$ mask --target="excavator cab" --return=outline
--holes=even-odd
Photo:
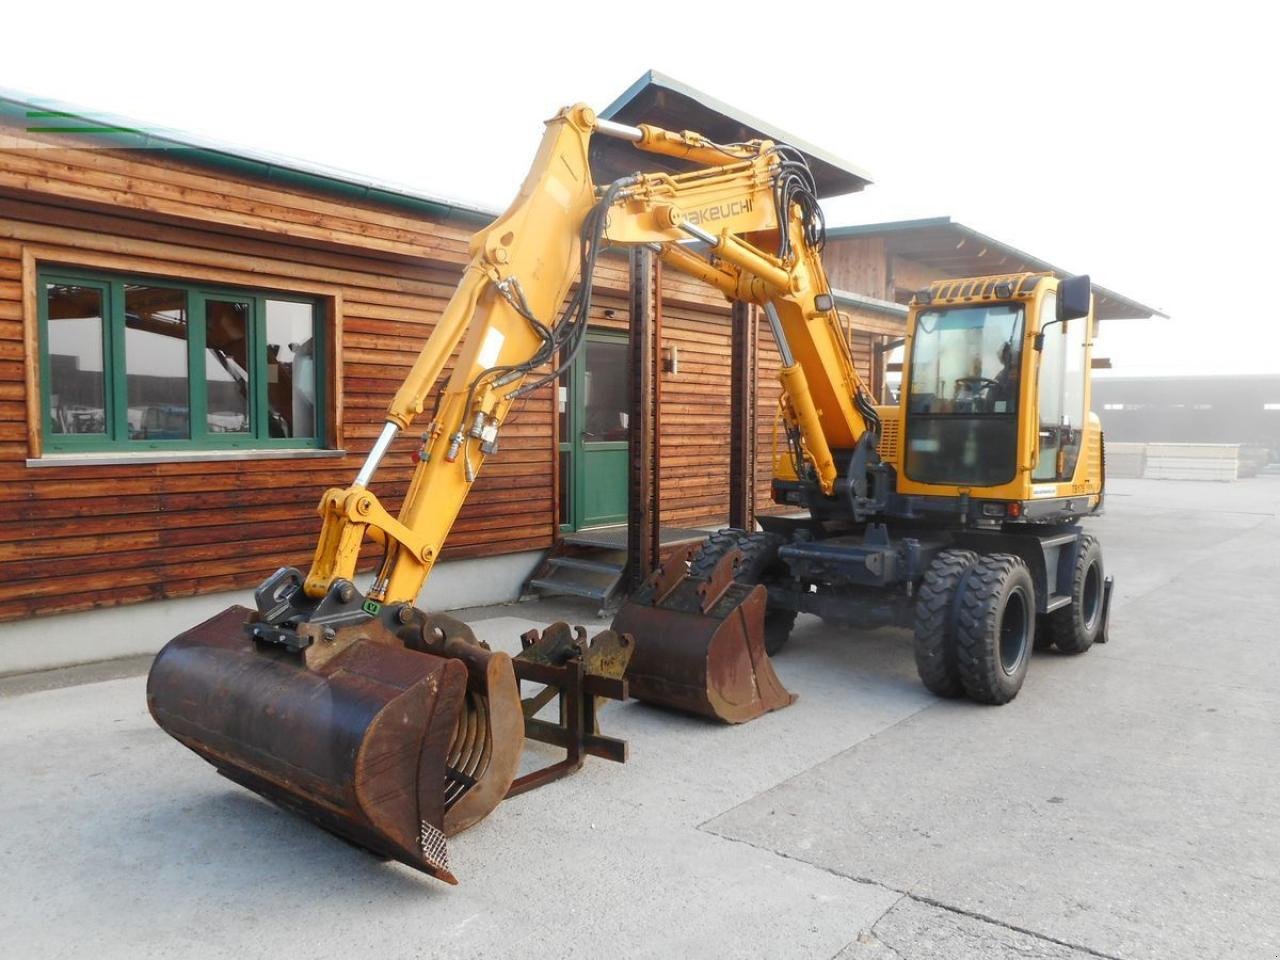
[[[960,281],[939,281],[916,294],[910,308],[904,355],[901,415],[904,439],[896,469],[898,494],[958,499],[966,491],[971,498],[1012,503],[1068,495],[1101,495],[1102,476],[1086,455],[1101,445],[1100,424],[1089,411],[1090,364],[1093,333],[1090,278],[1086,275],[1060,280],[1047,273],[1028,273]]]

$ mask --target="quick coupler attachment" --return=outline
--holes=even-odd
[[[782,686],[765,651],[763,638],[766,591],[763,586],[736,582],[734,578],[742,557],[737,549],[728,552],[706,577],[692,576],[687,566],[696,546],[673,554],[620,609],[612,624],[613,631],[635,637],[635,650],[626,673],[630,696],[646,702],[731,723],[742,723],[791,704],[797,699]]]
[[[564,759],[516,778],[507,795],[514,796],[570,774],[580,768],[588,755],[623,763],[627,762],[627,742],[600,734],[597,714],[606,701],[625,701],[629,695],[625,674],[635,648],[633,637],[606,629],[588,642],[585,629],[557,621],[542,632],[531,630],[521,637],[523,649],[512,661],[518,680],[543,687],[539,692],[522,700],[526,738],[565,749]],[[558,701],[558,715],[555,721],[540,718],[538,714],[553,701]]]

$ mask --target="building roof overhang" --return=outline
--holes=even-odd
[[[828,242],[852,238],[883,238],[887,253],[917,262],[951,276],[974,277],[1023,272],[1050,272],[1060,277],[1070,276],[1071,272],[945,217],[940,217],[833,227],[827,230]],[[1144,319],[1152,317],[1168,318],[1161,310],[1094,283],[1095,314],[1098,319]]]
[[[602,118],[631,125],[646,123],[677,131],[693,130],[721,144],[760,139],[789,144],[805,155],[813,172],[820,198],[838,196],[860,191],[873,181],[865,171],[770,124],[661,73],[651,70],[645,73],[620,96],[599,113]],[[592,144],[592,170],[596,183],[606,183],[641,169],[679,172],[690,168],[673,158],[651,154],[641,154],[629,143],[598,136]]]

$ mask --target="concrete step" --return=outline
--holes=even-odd
[[[624,562],[617,563],[604,560],[594,560],[577,557],[557,556],[549,556],[546,563],[552,567],[608,574],[621,574],[625,566]]]
[[[612,585],[608,587],[591,586],[571,581],[564,581],[551,578],[536,578],[529,580],[529,586],[544,593],[557,594],[567,594],[591,599],[603,603],[613,591]]]

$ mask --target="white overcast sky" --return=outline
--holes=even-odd
[[[1272,286],[1279,244],[1277,17],[1265,3],[735,3],[581,4],[485,2],[286,4],[228,2],[214,4],[114,2],[49,6],[21,4],[5,11],[6,34],[23,42],[5,44],[0,85],[245,146],[287,154],[494,208],[505,207],[522,178],[546,118],[561,105],[581,100],[602,108],[648,68],[659,70],[868,169],[876,182],[863,193],[826,204],[833,224],[945,215],[1168,312],[1172,320],[1104,324],[1099,352],[1113,356],[1118,373],[1280,373],[1280,335]]]

